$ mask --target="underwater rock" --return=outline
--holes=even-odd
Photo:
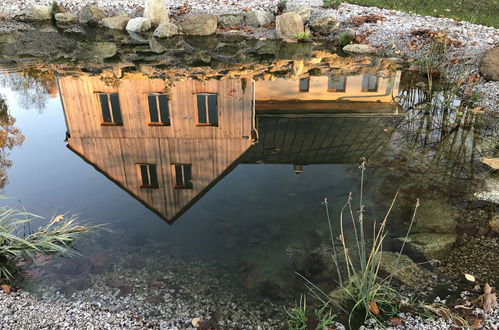
[[[425,277],[424,271],[409,257],[405,255],[393,252],[384,251],[383,250],[379,270],[391,276],[404,284],[414,287],[418,285],[420,279]]]
[[[253,10],[245,14],[245,24],[249,26],[256,27],[260,27],[267,24],[271,23],[274,19],[274,17],[273,13],[266,11],[257,10]]]
[[[179,24],[179,27],[183,33],[190,35],[210,35],[215,33],[217,25],[217,20],[216,16],[209,14],[201,14],[197,15],[188,16],[184,21]]]
[[[454,220],[452,207],[448,204],[442,201],[436,200],[421,201],[421,205],[417,211],[415,221],[413,225],[412,232],[413,234],[418,233],[455,233],[456,221]]]
[[[300,15],[293,12],[280,15],[276,17],[276,31],[278,38],[285,39],[296,39],[299,34],[304,32],[304,24],[302,19]]]
[[[100,23],[101,25],[110,29],[124,30],[126,27],[130,19],[127,15],[120,15],[118,16],[110,17],[102,19]]]
[[[492,218],[489,222],[489,224],[492,230],[498,233],[499,233],[499,215],[497,214],[492,217]]]
[[[405,242],[415,251],[419,253],[424,256],[428,260],[433,260],[442,258],[451,251],[453,246],[457,240],[457,234],[453,233],[424,233],[420,234],[413,234],[406,237],[398,239]]]

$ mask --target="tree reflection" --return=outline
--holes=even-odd
[[[9,154],[13,147],[23,144],[25,138],[20,129],[14,126],[16,119],[10,115],[7,103],[4,97],[0,94],[0,188],[3,188],[7,181],[7,170],[12,165],[11,161],[7,159]]]

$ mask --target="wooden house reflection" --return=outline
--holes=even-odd
[[[392,81],[351,76],[343,80],[329,77],[309,77],[293,80],[256,81],[247,83],[241,79],[211,80],[207,81],[185,80],[167,88],[164,80],[129,74],[117,84],[109,84],[98,76],[60,77],[58,83],[68,129],[68,147],[106,176],[169,223],[174,221],[207,191],[239,163],[272,162],[294,164],[295,173],[303,172],[303,164],[347,162],[352,160],[352,150],[358,150],[354,157],[368,156],[377,145],[374,141],[386,141],[387,137],[383,132],[384,124],[379,118],[393,117],[397,112],[397,107],[392,101],[392,92],[397,88],[398,76]]]

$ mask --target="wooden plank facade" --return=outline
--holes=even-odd
[[[252,92],[251,85],[243,90],[241,80],[214,80],[207,82],[189,80],[177,83],[168,90],[170,126],[150,126],[148,95],[152,93],[162,93],[165,89],[164,81],[157,79],[122,79],[119,86],[107,86],[99,77],[87,76],[78,77],[61,77],[58,82],[70,136],[68,146],[103,173],[170,223],[229,169],[234,162],[254,143],[251,139],[253,125]],[[217,126],[197,126],[197,97],[199,93],[217,94]],[[98,93],[118,93],[122,122],[121,126],[103,125],[103,116]],[[157,187],[143,187],[139,163],[155,165],[157,173]],[[179,188],[176,181],[175,164],[190,165],[190,187],[186,189]]]

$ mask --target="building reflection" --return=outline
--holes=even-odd
[[[98,76],[58,77],[58,86],[64,108],[68,131],[67,147],[166,221],[172,223],[239,163],[274,163],[294,165],[294,172],[298,174],[305,170],[304,165],[317,164],[352,163],[375,152],[391,138],[385,130],[388,121],[398,116],[398,107],[393,101],[392,95],[397,93],[400,76],[398,72],[387,79],[370,74],[354,76],[306,76],[295,79],[258,80],[234,79],[199,81],[191,79],[170,84],[161,79],[155,79],[140,75],[129,75],[112,84]]]

